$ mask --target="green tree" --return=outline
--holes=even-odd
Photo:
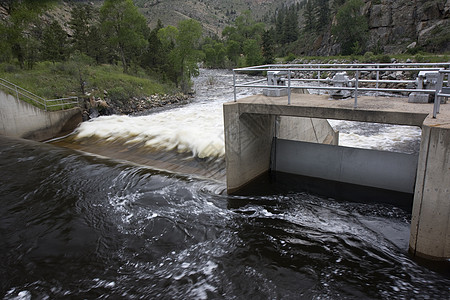
[[[262,36],[265,31],[265,26],[263,23],[257,22],[251,17],[250,11],[245,11],[237,18],[233,26],[228,26],[223,30],[222,34],[225,39],[226,51],[227,56],[234,65],[238,64],[241,54],[246,52],[251,56],[245,60],[247,61],[262,61],[262,57],[260,45],[262,40]],[[250,53],[248,49],[252,48],[256,49],[255,44],[258,48],[256,53]],[[257,57],[261,59],[254,59]],[[248,65],[248,62],[244,63]]]
[[[307,32],[312,32],[314,29],[316,25],[316,20],[314,12],[313,0],[307,0],[303,14],[304,21],[305,25],[304,30]]]
[[[114,50],[110,47],[108,47],[104,36],[102,32],[101,24],[95,23],[90,26],[90,30],[89,30],[87,38],[87,42],[88,46],[86,54],[97,62],[97,64],[108,62],[112,62],[114,55]]]
[[[161,20],[158,20],[157,26],[152,30],[150,32],[147,39],[148,41],[147,47],[141,58],[141,66],[145,68],[153,70],[156,72],[163,72],[164,66],[167,61],[167,53],[172,49],[164,49],[161,41],[158,37],[158,33],[163,27]]]
[[[225,65],[226,53],[226,49],[224,44],[220,41],[214,40],[210,38],[206,38],[204,43],[202,47],[205,57],[204,60],[206,65],[209,67],[219,68],[223,68]]]
[[[67,34],[60,25],[57,21],[53,21],[44,28],[42,39],[42,50],[43,58],[52,62],[65,60],[69,54],[68,47],[68,41]]]
[[[332,32],[337,38],[341,46],[341,53],[344,55],[349,55],[353,53],[353,50],[363,51],[367,37],[368,25],[366,17],[361,14],[361,8],[364,3],[362,0],[347,0],[344,5],[339,8],[336,18],[337,23],[332,27]]]
[[[316,0],[316,6],[317,10],[316,14],[317,14],[316,20],[317,20],[316,26],[317,32],[321,32],[328,27],[328,25],[330,21],[330,17],[329,0]]]
[[[259,65],[262,64],[263,60],[262,51],[261,53],[261,48],[257,40],[253,39],[249,39],[244,42],[244,45],[243,50],[245,55],[246,61],[246,65],[249,66]]]
[[[37,49],[33,48],[38,45],[37,39],[33,36],[33,32],[30,29],[30,24],[37,21],[38,15],[54,1],[47,0],[37,1],[31,0],[5,0],[0,2],[0,6],[4,8],[9,13],[9,17],[4,22],[0,22],[0,34],[2,37],[1,48],[4,52],[3,56],[5,60],[12,56],[16,58],[21,68],[25,67],[25,62],[27,62],[29,68],[32,66],[32,61],[34,61],[37,55]]]
[[[276,40],[278,43],[282,43],[284,41],[282,41],[284,34],[284,26],[285,14],[285,10],[286,9],[282,8],[277,12],[275,20],[275,26]]]
[[[146,34],[148,29],[145,17],[140,13],[131,0],[105,0],[103,5],[100,10],[102,29],[107,38],[107,42],[112,49],[115,49],[117,54],[121,60],[124,72],[128,72],[129,64],[136,63],[144,50],[147,44]]]
[[[199,72],[198,67],[198,63],[202,56],[202,52],[198,49],[202,32],[202,27],[200,23],[192,19],[185,19],[187,20],[180,21],[177,28],[169,26],[158,31],[158,35],[164,47],[168,48],[173,47],[169,54],[169,60],[174,72],[173,81],[185,92],[189,91],[191,84],[190,78],[193,76],[197,76]]]
[[[89,5],[83,4],[85,5],[75,5],[72,9],[71,14],[71,18],[68,24],[72,30],[72,42],[74,50],[77,50],[83,53],[88,54],[90,45],[89,37],[93,28],[94,17],[94,13],[93,8]]]
[[[232,63],[235,67],[238,63],[241,52],[241,48],[240,45],[237,41],[233,40],[230,40],[226,42],[226,54],[228,58]]]
[[[298,28],[298,16],[294,6],[292,6],[292,7],[288,9],[287,13],[286,13],[283,25],[283,39],[282,37],[283,44],[285,44],[293,42],[297,40],[299,35]]]
[[[274,48],[274,30],[268,30],[267,32],[266,30],[262,37],[262,55],[264,60],[263,61],[264,64],[271,64],[273,63],[275,59]]]

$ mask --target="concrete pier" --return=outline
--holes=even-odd
[[[274,135],[282,131],[276,129],[276,121],[280,116],[333,119],[415,126],[422,127],[422,141],[417,166],[415,185],[412,187],[414,195],[413,214],[411,224],[410,253],[427,259],[444,260],[450,259],[450,105],[441,105],[440,113],[436,119],[431,119],[432,104],[420,104],[408,103],[408,98],[358,97],[358,108],[355,110],[353,99],[345,100],[330,100],[328,95],[291,94],[291,105],[288,105],[287,97],[268,97],[261,95],[251,96],[238,101],[224,104],[224,113],[227,177],[227,188],[229,193],[234,193],[256,177],[269,170],[271,158],[271,147]],[[298,163],[301,169],[301,157],[294,156]],[[415,172],[410,168],[402,168],[408,172]],[[284,165],[294,168],[288,162],[284,161]]]
[[[268,170],[270,165],[270,158],[272,142],[275,130],[275,116],[268,114],[254,115],[256,114],[242,114],[239,110],[239,106],[233,103],[224,105],[225,146],[226,156],[227,182],[227,189],[229,193],[233,193],[239,189],[244,185]]]
[[[422,136],[415,189],[413,210],[411,223],[410,246],[410,251],[413,255],[430,259],[450,259],[450,113],[447,112],[435,119],[427,117],[422,127]]]

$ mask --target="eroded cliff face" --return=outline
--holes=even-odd
[[[412,52],[422,50],[428,52],[441,53],[450,51],[450,0],[366,0],[361,12],[366,16],[369,29],[365,51],[370,51],[378,53],[396,54],[405,52],[410,49]],[[336,55],[340,53],[340,49],[339,40],[331,34],[331,29],[316,38],[313,46],[306,50],[301,54],[314,55]],[[333,17],[332,24],[335,24],[337,18]]]
[[[422,48],[427,51],[438,52],[450,51],[450,0],[372,0],[366,0],[363,13],[368,17],[369,32],[368,49],[373,49],[379,47],[387,53],[399,53],[403,52],[408,48]]]

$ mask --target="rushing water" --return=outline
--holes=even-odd
[[[199,176],[162,171],[151,167],[46,144],[0,137],[0,296],[9,299],[101,298],[106,299],[346,299],[449,299],[450,278],[447,270],[436,272],[417,263],[407,254],[410,214],[401,209],[376,203],[368,204],[341,202],[302,193],[286,191],[255,196],[229,196],[224,193],[224,182]],[[112,148],[111,152],[137,153],[143,155],[148,152],[168,153],[196,168],[207,162],[209,168],[223,168],[221,103],[232,97],[229,86],[231,74],[225,71],[203,70],[196,83],[197,93],[195,101],[190,105],[140,117],[107,117],[83,124],[76,135],[67,138],[65,144],[85,145],[96,141],[97,148]],[[361,124],[335,121],[334,125],[342,131],[341,142],[360,146],[412,153],[416,152],[420,133],[417,129],[370,124],[361,130]]]

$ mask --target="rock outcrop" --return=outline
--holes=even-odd
[[[403,52],[407,49],[418,48],[434,52],[441,52],[450,51],[450,0],[433,0],[429,1],[415,0],[366,0],[363,13],[368,17],[369,32],[368,49],[376,49],[377,47],[387,53],[399,53]]]

